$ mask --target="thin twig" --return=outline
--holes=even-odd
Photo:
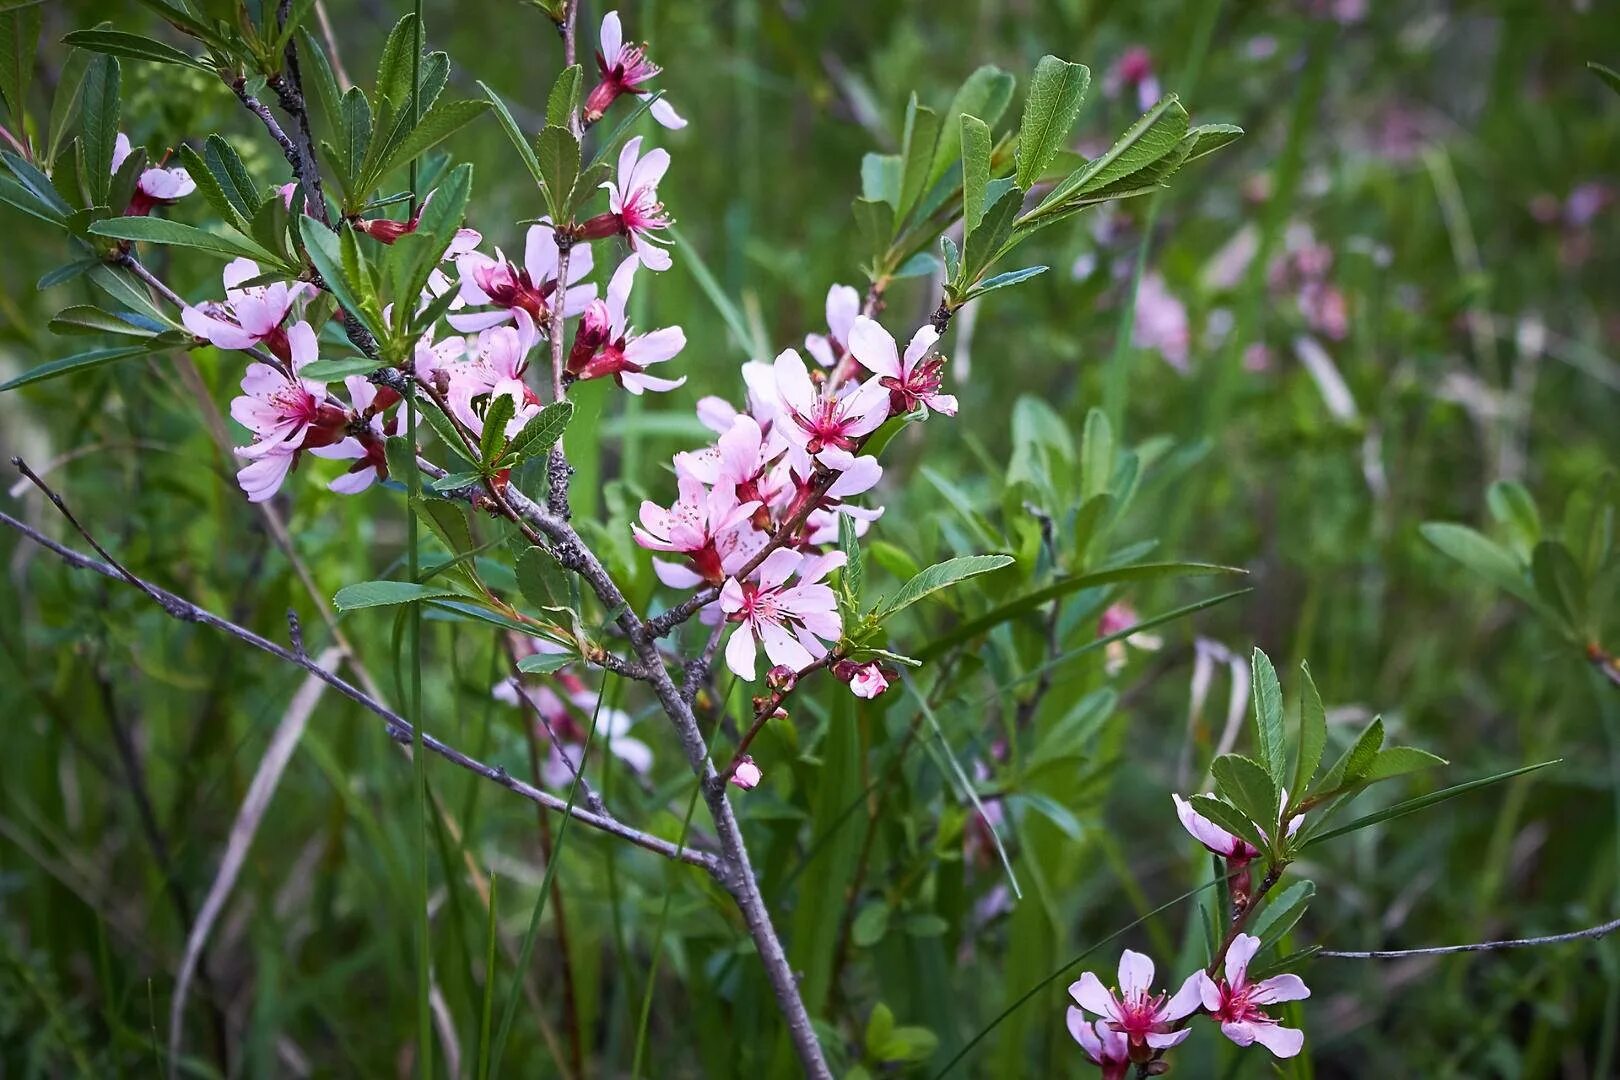
[[[391,737],[404,744],[413,741],[413,729],[404,718],[342,678],[320,668],[315,662],[136,576],[109,561],[98,560],[59,543],[0,510],[0,522],[56,554],[68,565],[126,581],[143,591],[174,618],[213,627],[309,672],[384,720]],[[426,733],[422,738],[427,749],[447,760],[557,813],[569,812],[565,801],[515,778],[499,767],[488,765]],[[677,845],[614,820],[576,807],[571,811],[582,823],[626,840],[656,854],[679,859],[719,875],[716,856],[689,848],[680,851]]]
[[[1580,940],[1600,939],[1620,930],[1620,917],[1608,922],[1581,930],[1562,934],[1524,938],[1499,940],[1456,945],[1397,950],[1356,951],[1322,950],[1315,953],[1315,957],[1350,959],[1396,959],[1420,956],[1448,955],[1473,952],[1485,952],[1557,944]]]

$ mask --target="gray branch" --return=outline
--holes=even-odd
[[[1462,953],[1500,951],[1509,949],[1552,945],[1574,941],[1599,939],[1620,930],[1620,918],[1581,930],[1563,934],[1401,950],[1358,951],[1322,950],[1313,955],[1324,958],[1357,959],[1396,959],[1423,956],[1449,955]]]

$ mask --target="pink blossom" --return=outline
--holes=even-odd
[[[549,222],[531,226],[526,235],[524,265],[520,268],[507,261],[503,252],[497,248],[494,259],[477,251],[465,251],[453,257],[460,282],[460,300],[474,307],[492,306],[495,310],[447,315],[447,321],[461,332],[475,332],[513,320],[516,311],[523,310],[543,333],[549,328],[553,298],[556,292],[559,255],[554,232]],[[567,286],[563,299],[564,317],[578,316],[597,294],[594,284],[577,284],[593,270],[593,258],[589,244],[578,244],[570,251]]]
[[[156,206],[171,204],[195,191],[197,186],[184,167],[164,167],[160,165],[143,169],[137,180],[136,187],[129,204],[124,212],[126,216],[145,216]],[[123,132],[117,132],[111,166],[111,170],[115,175],[133,150],[130,141]]]
[[[339,408],[325,403],[325,383],[296,376],[298,371],[317,358],[317,345],[313,328],[301,321],[289,333],[292,378],[268,364],[250,363],[241,380],[242,394],[231,401],[231,416],[253,433],[253,442],[235,451],[249,462],[237,474],[239,484],[253,502],[263,502],[276,494],[302,448],[331,444],[340,438],[348,416]]]
[[[640,507],[640,525],[632,525],[633,538],[642,548],[685,555],[691,567],[654,559],[654,568],[661,582],[673,588],[694,588],[704,583],[719,583],[744,565],[765,542],[764,534],[738,538],[737,533],[757,534],[748,521],[759,503],[738,501],[735,486],[721,483],[709,490],[693,476],[678,477],[679,498],[667,509],[645,500]]]
[[[1212,852],[1236,863],[1244,863],[1259,857],[1261,853],[1257,848],[1198,814],[1191,804],[1178,794],[1172,793],[1177,815],[1185,830]]]
[[[732,783],[744,790],[752,790],[762,781],[763,775],[762,771],[751,756],[745,755],[733,773],[730,779]]]
[[[515,326],[498,326],[479,334],[476,350],[467,362],[447,367],[448,377],[447,401],[455,417],[470,428],[481,430],[480,411],[474,407],[477,399],[508,394],[515,396],[518,404],[539,406],[538,397],[523,381],[528,355],[538,340],[538,334],[526,311],[519,310]]]
[[[187,306],[182,309],[182,322],[193,334],[222,349],[244,350],[261,344],[284,362],[291,363],[292,354],[287,332],[282,326],[298,299],[315,295],[314,286],[305,282],[244,285],[261,274],[258,265],[248,258],[238,258],[227,264],[222,274],[226,295],[225,302],[207,302],[198,307]]]
[[[867,700],[874,699],[885,691],[896,676],[893,670],[884,668],[875,661],[860,663],[842,659],[833,668],[834,675],[849,685],[852,693],[856,696]]]
[[[597,122],[616,98],[622,94],[644,96],[650,92],[644,87],[663,70],[647,58],[645,46],[624,41],[622,27],[617,11],[610,11],[602,21],[596,60],[602,78],[587,97],[584,107],[584,120],[588,124]],[[651,104],[650,112],[655,120],[667,129],[681,129],[687,123],[663,97]]]
[[[1157,635],[1139,632],[1120,640],[1110,642],[1105,648],[1105,670],[1110,676],[1115,675],[1124,668],[1128,660],[1127,645],[1144,651],[1156,651],[1162,647],[1162,639]],[[1132,606],[1123,602],[1116,602],[1106,609],[1098,622],[1097,637],[1108,637],[1125,630],[1139,622],[1139,616]]]
[[[541,766],[542,780],[552,788],[567,788],[579,767],[592,716],[596,724],[595,743],[606,744],[610,752],[637,773],[646,773],[654,763],[653,750],[645,743],[628,735],[635,721],[627,712],[599,704],[599,695],[574,674],[564,670],[552,677],[561,694],[549,684],[536,686],[515,675],[496,684],[492,696],[509,705],[526,706],[537,715],[539,732],[549,743],[547,759]],[[524,653],[549,652],[560,647],[526,637]]]
[[[621,263],[609,284],[605,300],[593,300],[585,312],[568,357],[568,372],[577,379],[584,380],[610,376],[628,391],[638,396],[645,391],[669,391],[684,385],[685,377],[667,379],[645,374],[646,367],[668,361],[685,347],[685,334],[680,327],[663,328],[644,334],[631,334],[627,325],[626,309],[639,259],[633,254]]]
[[[772,431],[774,418],[780,411],[780,400],[777,392],[775,374],[772,365],[762,361],[750,360],[742,365],[741,372],[746,388],[747,401],[746,414],[757,421],[762,430]],[[716,434],[725,434],[741,413],[729,402],[716,396],[705,396],[697,402],[698,420]]]
[[[1161,992],[1156,995],[1151,993],[1154,971],[1153,961],[1145,955],[1127,949],[1122,954],[1118,970],[1118,993],[1108,990],[1094,973],[1087,971],[1069,987],[1069,994],[1080,1007],[1102,1018],[1103,1024],[1126,1037],[1131,1046],[1146,1046],[1155,1050],[1167,1049],[1181,1043],[1190,1033],[1187,1029],[1175,1030],[1175,1025],[1199,1008],[1202,972],[1196,972],[1186,980],[1173,997]]]
[[[1239,933],[1230,946],[1225,957],[1224,978],[1218,981],[1201,972],[1197,973],[1201,1003],[1221,1025],[1222,1032],[1238,1046],[1248,1046],[1257,1042],[1281,1059],[1299,1054],[1303,1042],[1303,1031],[1283,1026],[1261,1009],[1265,1006],[1308,998],[1311,992],[1297,975],[1282,974],[1252,984],[1248,979],[1247,967],[1262,943],[1257,936]]]
[[[832,368],[850,346],[852,331],[861,306],[860,294],[850,286],[835,284],[828,291],[825,307],[826,318],[829,329],[829,335],[810,334],[805,337],[805,347],[823,368]]]
[[[387,477],[387,464],[384,449],[387,437],[395,431],[397,424],[391,417],[386,423],[380,414],[399,398],[395,392],[385,388],[380,390],[363,376],[348,376],[344,381],[353,407],[344,429],[351,433],[334,444],[311,448],[311,454],[321,458],[354,461],[348,470],[328,485],[331,491],[342,494],[355,494],[365,490],[376,481]]]
[[[802,359],[794,349],[787,349],[777,356],[774,365],[777,393],[784,413],[783,434],[802,457],[816,456],[829,447],[847,451],[854,451],[862,439],[882,424],[889,414],[889,391],[875,380],[857,385],[846,383],[842,389],[832,388],[827,381],[813,382]]]
[[[653,236],[668,229],[672,223],[657,195],[657,188],[670,164],[669,152],[659,148],[640,154],[642,138],[638,136],[627,141],[620,153],[615,180],[602,184],[608,190],[610,213],[585,223],[581,228],[585,236],[606,235],[605,228],[625,234],[632,249],[651,271],[664,271],[671,265],[670,254],[659,245],[666,242]]]
[[[755,677],[756,644],[762,645],[771,662],[801,670],[826,653],[823,641],[836,641],[843,633],[834,592],[820,580],[846,560],[841,551],[813,557],[788,549],[780,549],[767,556],[750,581],[741,582],[729,577],[722,588],[718,604],[729,620],[739,623],[726,644],[727,665],[740,677],[751,682]],[[785,582],[796,574],[798,583],[790,587]]]
[[[1163,278],[1157,272],[1142,276],[1137,292],[1133,328],[1133,342],[1137,347],[1158,351],[1165,361],[1178,371],[1185,373],[1189,368],[1191,337],[1187,312],[1184,304],[1169,291]]]
[[[881,325],[863,315],[855,319],[851,332],[850,348],[856,360],[879,377],[875,380],[890,391],[890,414],[899,415],[913,411],[920,405],[948,416],[955,416],[958,402],[954,396],[940,393],[944,357],[930,354],[939,338],[938,331],[926,324],[916,331],[902,357],[898,351],[896,341]]]
[[[1081,1009],[1071,1006],[1066,1011],[1066,1024],[1071,1035],[1080,1045],[1091,1061],[1101,1068],[1103,1080],[1125,1080],[1131,1066],[1129,1054],[1130,1044],[1126,1037],[1103,1020],[1090,1021]]]

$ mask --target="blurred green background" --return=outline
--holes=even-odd
[[[1489,485],[1520,481],[1552,523],[1614,463],[1620,395],[1620,100],[1585,64],[1620,60],[1620,19],[1605,0],[1446,3],[744,2],[625,3],[628,35],[648,40],[686,130],[645,132],[675,158],[661,193],[681,232],[674,269],[637,287],[635,322],[686,328],[685,389],[652,400],[584,386],[575,505],[643,601],[652,582],[625,524],[642,495],[669,501],[668,455],[703,441],[690,406],[706,392],[739,398],[736,366],[749,356],[692,270],[700,260],[770,353],[821,330],[828,285],[862,284],[850,211],[863,152],[895,148],[908,92],[938,106],[981,63],[1025,75],[1046,51],[1093,67],[1076,149],[1104,144],[1142,111],[1135,73],[1181,94],[1195,120],[1242,124],[1246,139],[1178,176],[1172,188],[1046,232],[1026,255],[1052,270],[974,305],[946,341],[960,417],[909,429],[885,458],[882,569],[1027,541],[1030,520],[1003,484],[1009,458],[1052,413],[1077,444],[1088,408],[1104,407],[1143,462],[1141,488],[1114,532],[1163,556],[1244,566],[1252,593],[1163,627],[1164,646],[1109,675],[1097,651],[1059,667],[1039,725],[1071,740],[1056,771],[987,781],[1025,895],[1008,910],[994,902],[1004,880],[953,792],[942,755],[986,763],[1020,693],[997,687],[998,648],[1027,668],[1035,631],[958,663],[934,710],[944,737],[885,772],[918,712],[899,690],[860,710],[828,679],[759,743],[769,783],[737,801],[779,924],[815,989],[825,1042],[841,1067],[930,1075],[1017,995],[1093,941],[1202,879],[1166,793],[1191,790],[1223,730],[1229,678],[1218,656],[1265,647],[1284,675],[1308,658],[1340,743],[1376,712],[1395,735],[1452,761],[1373,803],[1556,756],[1562,766],[1312,853],[1300,871],[1318,891],[1291,944],[1357,950],[1561,932],[1613,918],[1620,872],[1620,694],[1525,609],[1424,542],[1418,526],[1439,519],[1490,529]],[[151,1074],[159,1067],[175,970],[249,779],[301,681],[273,660],[166,617],[132,589],[71,571],[8,531],[0,534],[0,716],[0,1075]],[[331,695],[320,699],[207,952],[208,982],[194,990],[185,1069],[197,1075],[398,1075],[414,1053],[411,770],[371,716]],[[121,365],[0,396],[0,447],[41,467],[106,546],[138,572],[281,641],[292,608],[314,654],[333,642],[313,597],[398,570],[405,525],[397,493],[329,494],[332,467],[308,460],[279,500],[297,562],[240,494],[207,425],[233,394],[241,359],[206,351]],[[774,1074],[785,1069],[769,997],[733,911],[705,880],[580,831],[569,835],[535,963],[506,1062],[512,1075],[626,1075],[654,955],[650,1057],[653,1076]],[[1620,946],[1589,942],[1559,948],[1385,964],[1324,960],[1307,964],[1306,1053],[1285,1075],[1616,1076]],[[533,808],[434,761],[429,780],[457,827],[436,829],[433,898],[443,1066],[470,1062],[482,978],[487,874],[497,874],[503,948],[520,939],[544,871]],[[508,0],[429,1],[428,43],[451,54],[455,94],[489,82],[528,127],[561,64],[555,33],[536,9]],[[489,630],[430,622],[429,728],[526,775],[522,717],[489,699],[502,662]],[[158,148],[222,131],[264,184],[285,182],[286,166],[221,85],[179,68],[127,64],[124,115],[134,141]],[[45,329],[54,311],[93,298],[83,281],[35,290],[66,253],[55,234],[6,209],[0,276],[0,380],[75,349]],[[1063,978],[1001,1025],[959,1069],[983,1076],[1076,1075],[1090,1068],[1062,1025]],[[539,206],[507,140],[486,118],[448,144],[477,167],[471,224],[511,251]],[[649,702],[625,695],[660,763],[643,779],[612,770],[599,784],[628,820],[675,836],[691,785]],[[48,2],[31,111],[46,116],[65,31],[107,19],[125,30],[156,27],[138,3]],[[349,75],[367,79],[399,5],[331,0],[325,5]],[[1203,944],[1190,906],[1152,921],[1125,940],[1157,955],[1164,980]],[[879,1002],[941,1047],[921,1064],[875,1060],[862,1037]],[[391,620],[364,612],[338,622],[385,696],[397,700]],[[1233,1053],[1206,1027],[1180,1052],[1183,1075],[1268,1075],[1264,1052]],[[883,322],[908,334],[938,303],[926,277],[896,283]],[[189,299],[217,295],[217,265],[178,258],[158,271]],[[1156,584],[1121,596],[1147,614],[1218,591]],[[22,485],[0,507],[61,534],[49,506]],[[1067,611],[1069,648],[1094,636],[1100,594]],[[602,5],[585,4],[582,41],[593,43]],[[998,598],[968,589],[958,601],[969,614]],[[199,222],[207,207],[193,198],[171,216]],[[1084,966],[1112,971],[1115,945]]]

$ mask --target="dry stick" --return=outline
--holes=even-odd
[[[1559,944],[1573,941],[1600,939],[1620,930],[1620,918],[1581,930],[1557,935],[1490,941],[1448,946],[1429,947],[1401,950],[1352,951],[1322,950],[1314,954],[1318,957],[1349,959],[1396,959],[1421,956],[1449,955],[1463,953],[1496,951],[1517,948]]]
[[[196,605],[129,572],[101,550],[107,561],[101,561],[61,544],[6,513],[0,511],[0,522],[48,549],[73,568],[90,570],[110,578],[122,579],[136,587],[176,619],[208,625],[309,672],[384,720],[391,737],[400,742],[411,742],[414,732],[406,721],[376,699],[336,675],[321,669],[314,661]],[[680,850],[677,845],[609,818],[576,808],[571,812],[581,823],[626,840],[649,851],[718,873],[718,862],[715,855],[690,849]],[[510,776],[503,768],[488,765],[425,733],[423,742],[430,751],[529,800],[559,813],[568,812],[565,801]],[[99,545],[80,528],[81,533],[100,552]],[[46,488],[54,503],[60,498]]]

